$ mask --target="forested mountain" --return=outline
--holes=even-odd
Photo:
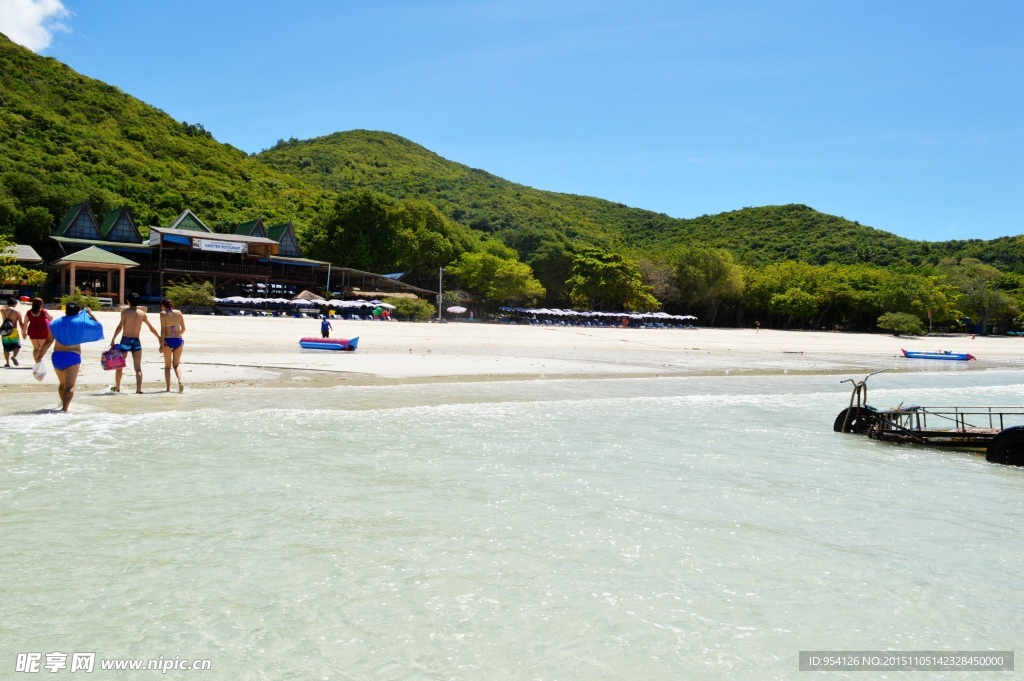
[[[82,76],[56,60],[39,56],[0,36],[0,227],[23,243],[38,244],[60,220],[69,207],[89,198],[98,214],[127,203],[143,230],[149,225],[167,224],[185,208],[195,211],[212,229],[229,230],[239,223],[260,217],[273,221],[293,221],[300,230],[330,199],[330,192],[268,167],[229,145],[219,143],[200,125],[183,123],[107,84]]]
[[[605,249],[632,248],[660,251],[688,242],[729,249],[743,263],[756,266],[782,260],[849,263],[935,262],[946,256],[972,256],[1006,270],[1024,271],[1024,238],[929,243],[913,241],[798,205],[751,208],[685,220],[598,199],[533,189],[445,159],[408,140],[383,132],[351,131],[305,141],[288,140],[253,157],[217,140],[199,124],[182,123],[107,84],[82,76],[56,60],[39,56],[0,36],[0,227],[26,243],[38,243],[72,204],[91,198],[97,213],[127,203],[142,226],[166,223],[189,207],[217,230],[256,218],[294,221],[299,235],[333,199],[333,193],[365,188],[396,198],[422,198],[459,223],[500,237],[527,258],[546,243],[583,243]]]
[[[221,232],[253,219],[292,222],[307,254],[346,266],[432,278],[438,267],[447,267],[455,285],[476,301],[492,307],[512,301],[625,309],[705,310],[708,321],[727,316],[740,324],[755,318],[780,324],[868,329],[881,313],[894,312],[952,322],[965,316],[1011,323],[1024,305],[1024,237],[946,242],[917,242],[799,205],[757,207],[690,219],[680,219],[599,199],[537,190],[445,159],[408,140],[385,132],[351,131],[305,141],[291,139],[253,156],[218,141],[200,123],[183,123],[109,85],[82,76],[56,60],[36,55],[0,36],[0,235],[31,245],[42,244],[70,206],[89,198],[98,215],[123,204],[130,207],[144,233],[148,225],[166,225],[187,208]]]
[[[915,241],[799,205],[757,207],[690,219],[680,219],[591,197],[546,192],[507,181],[486,172],[449,161],[408,140],[389,133],[352,130],[306,141],[286,140],[256,156],[270,167],[339,192],[367,188],[395,197],[427,199],[458,222],[499,236],[527,257],[544,241],[581,241],[604,248],[620,246],[659,251],[690,243],[731,250],[742,263],[757,266],[784,260],[849,264],[864,262],[885,265],[905,260],[915,264],[936,262],[946,257],[976,257],[1006,270],[1024,271],[1024,237],[1007,237],[991,241],[976,240],[940,242]]]

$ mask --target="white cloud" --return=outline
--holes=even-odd
[[[71,13],[63,5],[61,0],[0,0],[0,31],[13,41],[33,51],[38,52],[48,47],[52,43],[53,32],[71,30],[60,21],[70,17]]]

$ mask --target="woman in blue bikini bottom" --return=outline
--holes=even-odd
[[[69,351],[55,351],[51,354],[51,359],[54,369],[58,371],[65,371],[71,367],[81,364],[81,357],[80,353]]]
[[[74,303],[68,303],[65,308],[65,317],[52,323],[46,340],[40,352],[42,357],[52,344],[54,349],[51,355],[51,361],[59,382],[58,392],[62,405],[62,411],[67,412],[74,395],[75,386],[81,363],[81,342],[87,342],[102,337],[102,327],[89,310],[81,311],[80,306]],[[86,325],[92,324],[91,328],[83,329],[82,325],[66,324],[73,318],[77,318],[80,312],[87,315]]]
[[[173,303],[170,299],[165,297],[161,301],[161,311],[160,315],[161,327],[161,348],[164,358],[164,369],[166,389],[169,393],[171,386],[171,375],[172,369],[177,379],[179,393],[184,391],[181,373],[180,364],[184,341],[185,323],[182,313],[174,308]]]

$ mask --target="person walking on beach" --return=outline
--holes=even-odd
[[[327,317],[323,316],[321,324],[321,332],[322,338],[329,338],[332,327]]]
[[[167,296],[161,300],[160,324],[162,333],[161,342],[161,349],[164,359],[164,368],[166,391],[171,392],[171,371],[173,367],[178,384],[178,393],[184,392],[184,388],[181,375],[180,360],[183,349],[183,334],[186,329],[182,312],[173,308],[173,302]]]
[[[41,298],[36,297],[31,299],[31,308],[25,315],[26,336],[31,340],[33,347],[33,357],[36,364],[44,359],[43,355],[40,351],[49,336],[49,326],[53,319],[47,310],[43,309],[43,302]]]
[[[81,343],[102,339],[103,333],[102,326],[89,309],[82,310],[77,303],[68,303],[65,307],[65,316],[51,322],[47,338],[38,354],[43,357],[51,345],[55,348],[50,358],[59,382],[58,391],[61,401],[61,412],[67,412],[74,396],[75,386],[81,363]],[[88,320],[82,317],[87,316]]]
[[[12,297],[8,297],[5,305],[0,312],[0,318],[2,318],[2,325],[0,325],[0,335],[2,335],[2,344],[6,367],[10,367],[13,360],[15,366],[19,365],[17,358],[20,348],[20,337],[25,331],[24,319],[17,310],[17,300]]]
[[[20,335],[25,332],[25,324],[21,315],[17,310],[17,299],[10,297],[6,300],[6,305],[2,310],[2,328],[9,331],[2,336],[2,343],[5,362],[5,367],[10,367],[13,360],[14,366],[20,365],[17,358],[20,351]]]
[[[140,337],[142,327],[144,323],[159,341],[161,336],[148,319],[145,310],[137,307],[140,299],[138,293],[133,293],[128,296],[128,309],[122,311],[120,321],[112,337],[111,348],[118,344],[117,339],[118,335],[123,333],[119,347],[123,353],[131,353],[135,372],[137,393],[141,395],[143,378],[141,365],[142,357],[142,348]],[[118,368],[115,373],[115,381],[114,392],[120,392],[123,368]]]

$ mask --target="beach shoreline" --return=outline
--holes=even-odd
[[[208,388],[248,386],[321,387],[339,385],[387,385],[405,383],[667,377],[749,374],[860,374],[887,368],[905,371],[1024,369],[1024,339],[1013,337],[932,336],[915,338],[878,334],[714,328],[664,329],[518,325],[462,322],[430,323],[333,320],[334,337],[361,338],[356,352],[299,349],[298,339],[318,335],[319,322],[315,319],[186,315],[186,343],[181,365],[186,386]],[[57,382],[50,366],[42,383],[32,379],[31,342],[22,339],[21,366],[0,370],[0,386],[7,392],[55,391]],[[90,389],[113,384],[113,373],[102,370],[99,359],[109,340],[83,345],[83,365],[77,385]],[[163,359],[153,335],[142,336],[144,393],[164,392]],[[904,359],[900,349],[968,351],[980,358],[969,363]],[[117,312],[96,312],[108,339],[117,323]]]

